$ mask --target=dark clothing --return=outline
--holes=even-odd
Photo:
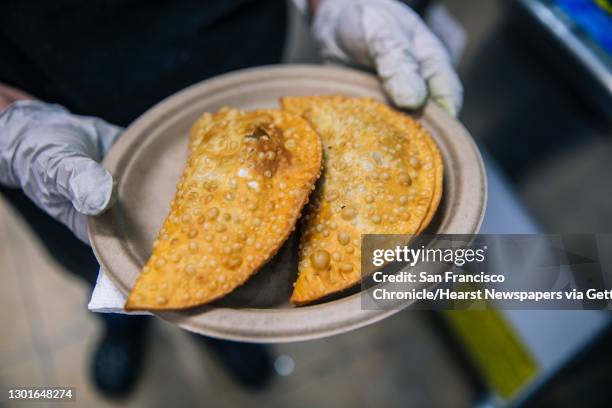
[[[6,188],[0,184],[0,194],[11,203],[14,208],[18,211],[36,234],[53,257],[68,271],[83,278],[93,287],[96,281],[99,265],[90,247],[83,243],[65,226],[48,215],[34,204],[20,189]]]
[[[0,15],[0,81],[24,90],[42,100],[62,104],[75,113],[97,116],[117,125],[126,126],[150,107],[169,95],[212,76],[242,68],[279,62],[284,44],[286,25],[286,0],[219,0],[215,1],[179,0],[86,0],[11,0],[3,3]]]
[[[284,0],[163,1],[159,0],[57,0],[53,1],[15,0],[3,3],[0,15],[0,81],[21,89],[45,101],[62,104],[74,113],[97,116],[117,125],[126,126],[150,107],[174,92],[212,76],[242,68],[279,62],[284,44],[286,25],[286,5]],[[93,285],[98,271],[98,265],[90,248],[80,242],[68,229],[35,206],[21,191],[0,186],[0,191],[25,218],[55,258],[70,271],[84,277]]]

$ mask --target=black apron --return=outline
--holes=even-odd
[[[286,0],[220,0],[214,1],[164,0],[14,0],[4,2],[0,9],[0,81],[24,90],[45,101],[62,104],[75,113],[99,116],[114,124],[126,126],[147,109],[172,93],[204,79],[236,69],[279,62],[284,44],[286,25]]]
[[[284,45],[286,25],[286,0],[220,0],[216,1],[108,0],[12,0],[0,4],[0,81],[21,89],[44,101],[62,104],[74,113],[97,116],[117,125],[126,126],[150,107],[169,95],[201,80],[236,69],[279,62]],[[98,269],[97,262],[90,248],[79,241],[68,229],[39,209],[21,191],[0,186],[0,192],[22,214],[53,256],[67,269],[94,284]]]

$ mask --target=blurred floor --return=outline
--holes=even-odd
[[[533,176],[521,183],[520,190],[525,202],[532,212],[549,231],[558,232],[589,232],[612,233],[612,131],[607,139],[598,137],[586,138],[548,158],[532,168]]]

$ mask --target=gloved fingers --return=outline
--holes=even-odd
[[[16,101],[0,113],[0,125],[2,132],[0,139],[0,181],[5,184],[22,188],[25,194],[40,207],[72,229],[81,240],[87,242],[85,223],[85,215],[95,215],[101,213],[112,204],[114,196],[114,184],[112,176],[99,163],[105,153],[121,132],[121,128],[112,125],[100,119],[73,115],[64,108],[58,105],[47,104],[39,101]]]
[[[111,124],[101,119],[97,118],[89,118],[93,121],[93,125],[97,132],[100,142],[100,146],[101,156],[104,157],[110,148],[112,146],[123,130],[121,127]]]
[[[89,136],[89,140],[85,140],[80,148],[76,149],[74,154],[67,154],[62,161],[62,170],[69,174],[69,178],[61,178],[68,183],[59,184],[67,188],[63,195],[68,198],[79,212],[88,215],[96,215],[104,211],[114,203],[115,197],[115,183],[109,172],[97,162],[102,159],[123,130],[121,127],[113,125],[99,118],[85,117],[76,117],[82,119],[82,126],[88,131],[84,132]],[[81,156],[81,152],[86,153]]]
[[[21,166],[28,166],[19,172],[23,175],[21,184],[25,193],[42,207],[50,209],[65,202],[71,203],[78,212],[88,215],[95,215],[104,211],[113,203],[114,193],[114,182],[111,174],[87,153],[87,146],[90,142],[84,137],[71,144],[67,144],[58,137],[54,142],[50,142],[42,146],[27,146],[29,141],[24,142],[24,152]]]
[[[114,196],[114,181],[110,173],[97,162],[87,157],[75,155],[62,158],[55,167],[47,170],[48,175],[51,173],[56,179],[58,183],[58,192],[72,203],[75,209],[82,214],[91,215],[96,215],[101,213],[113,204]]]
[[[45,177],[30,179],[24,189],[25,193],[38,204],[42,206],[50,215],[64,224],[83,242],[89,245],[89,240],[87,230],[87,214],[98,214],[104,211],[114,200],[114,187],[112,178],[109,173],[97,163],[89,159],[80,158],[84,161],[80,163],[64,163],[57,168],[57,177],[64,177],[61,173],[72,172],[72,176],[68,176],[68,183],[71,187],[62,187],[56,190],[49,186]],[[86,170],[81,173],[74,171],[77,167]],[[61,196],[60,190],[66,195]],[[71,169],[72,164],[76,166]],[[33,194],[34,190],[38,193]]]
[[[90,243],[87,231],[87,216],[77,211],[73,205],[67,201],[58,205],[53,209],[54,215],[57,219],[68,227],[75,235],[79,239],[86,244],[90,246]]]
[[[461,108],[463,101],[463,88],[459,79],[455,71],[451,67],[446,67],[441,69],[427,81],[432,99],[445,109],[449,113],[453,116],[457,116]]]
[[[413,109],[420,107],[425,101],[427,97],[427,87],[421,72],[419,61],[415,54],[410,31],[405,28],[387,9],[365,5],[361,8],[362,14],[361,21],[369,54],[383,83],[384,89],[392,99],[398,107]]]
[[[418,72],[413,69],[412,65],[406,57],[398,56],[391,53],[377,59],[377,72],[383,83],[383,87],[389,96],[398,107],[410,109],[417,109],[423,105],[427,97],[427,87],[424,80]]]
[[[463,99],[463,88],[446,49],[439,39],[433,34],[422,20],[417,19],[413,26],[414,34],[413,38],[415,55],[420,65],[421,72],[427,83],[431,98],[439,104],[453,116],[457,115],[462,105]]]
[[[15,143],[13,156],[19,159],[12,161],[12,167],[25,193],[43,208],[49,208],[67,201],[83,214],[94,215],[103,211],[112,203],[113,193],[113,178],[99,163],[102,158],[102,149],[108,149],[121,130],[100,119],[73,115],[57,105],[49,105],[38,102],[21,103],[18,110],[25,118],[20,123],[21,128],[16,127]],[[28,136],[19,138],[20,134]]]
[[[351,63],[351,58],[343,48],[352,48],[351,40],[359,37],[360,26],[355,23],[353,10],[357,7],[345,7],[349,2],[354,0],[327,0],[321,2],[316,13],[312,26],[312,31],[314,38],[320,46],[321,56],[325,62],[342,63]],[[344,45],[342,39],[343,35],[350,40]],[[337,33],[338,29],[345,29],[345,33]],[[340,20],[348,22],[343,25]],[[355,58],[355,52],[350,52]],[[346,30],[350,31],[347,36]]]
[[[108,171],[95,161],[91,160],[88,157],[84,160],[76,158],[74,162],[67,158],[68,165],[72,165],[72,176],[69,182],[69,189],[70,199],[77,210],[83,214],[96,215],[104,211],[108,208],[113,205],[116,198],[116,186],[114,180]],[[123,130],[123,128],[111,124],[99,118],[86,118],[92,121],[92,125],[96,130],[99,142],[100,158],[104,157],[112,145]]]

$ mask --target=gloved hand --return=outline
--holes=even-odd
[[[86,215],[95,215],[101,213],[112,203],[113,189],[113,178],[99,163],[122,129],[97,118],[74,115],[61,106],[35,101],[27,101],[21,100],[13,103],[0,112],[0,183],[13,187],[18,187],[43,210],[69,227],[78,238],[89,245],[86,226]]]
[[[453,115],[457,115],[461,107],[463,98],[463,88],[443,45],[414,11],[407,6],[395,0],[321,0],[315,14],[312,28],[314,36],[321,48],[322,56],[328,60],[375,69],[382,81],[385,91],[399,107],[415,109],[421,106],[429,96]]]

